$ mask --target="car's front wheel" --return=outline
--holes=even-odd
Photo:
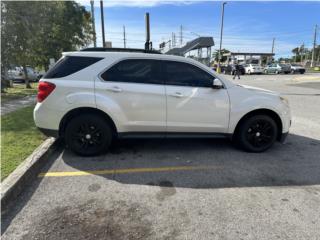
[[[109,125],[105,119],[98,115],[88,115],[75,116],[68,124],[65,131],[65,139],[67,147],[77,154],[84,156],[91,156],[98,155],[106,151],[110,145],[112,140],[112,129]]]
[[[248,118],[241,122],[237,130],[235,138],[237,144],[242,148],[247,151],[252,152],[262,152],[268,149],[273,145],[276,140],[278,132],[277,124],[275,122],[272,118],[266,115],[257,115]]]

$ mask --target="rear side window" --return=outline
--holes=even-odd
[[[94,57],[90,57],[70,56],[65,56],[65,57],[61,59],[56,63],[54,67],[53,67],[45,74],[44,78],[59,78],[67,76],[79,71],[103,59],[103,58]]]
[[[139,59],[127,59],[129,60],[124,60],[116,64],[102,74],[101,78],[106,81],[117,82],[137,83],[152,84],[163,84],[163,80],[160,73],[160,61],[155,60]]]
[[[164,61],[164,67],[166,74],[166,84],[169,85],[185,86],[200,87],[211,87],[212,85],[213,79],[214,77],[197,67],[187,63],[170,61]]]

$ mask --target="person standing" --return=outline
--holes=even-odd
[[[233,78],[234,80],[236,77],[237,75],[239,80],[240,80],[240,76],[241,72],[240,71],[240,67],[238,63],[239,62],[235,62],[235,67],[234,65],[235,69],[235,70]]]

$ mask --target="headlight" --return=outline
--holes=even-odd
[[[289,102],[287,98],[280,96],[280,99],[284,104],[289,105]]]

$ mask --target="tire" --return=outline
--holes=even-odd
[[[265,151],[273,145],[276,140],[278,133],[278,129],[276,124],[274,120],[270,117],[266,115],[257,115],[250,117],[241,122],[237,130],[235,137],[236,144],[240,147],[246,151],[250,152],[254,152],[256,153]]]
[[[251,71],[249,69],[248,74],[249,75],[251,75]]]
[[[268,71],[266,70],[263,71],[265,72],[263,73],[268,74]]]
[[[276,69],[275,74],[279,74],[279,71],[277,70]]]
[[[70,120],[70,121],[66,127],[65,134],[65,139],[66,145],[70,150],[79,155],[84,156],[93,156],[101,154],[106,152],[112,141],[113,134],[112,129],[105,119],[97,115],[92,115],[87,114],[83,115],[77,116]]]

